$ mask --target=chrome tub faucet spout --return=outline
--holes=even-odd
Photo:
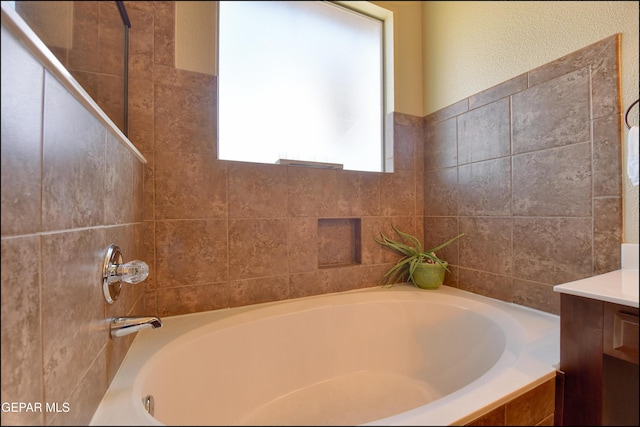
[[[117,317],[112,319],[110,327],[110,333],[112,338],[124,336],[148,328],[157,328],[162,327],[162,321],[157,317],[147,316],[149,317]]]

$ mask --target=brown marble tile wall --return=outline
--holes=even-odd
[[[126,287],[114,305],[106,304],[102,291],[102,266],[105,250],[110,243],[119,244],[128,259],[140,258],[143,221],[143,163],[73,97],[3,26],[2,31],[2,160],[1,241],[2,261],[1,336],[2,358],[2,402],[40,404],[43,410],[16,412],[2,410],[1,425],[87,425],[132,342],[133,336],[112,340],[106,319],[116,316],[143,314],[143,286]],[[69,411],[57,413],[45,410],[47,402]]]
[[[619,94],[619,34],[603,40],[459,102],[425,117],[424,142],[424,225],[426,242],[442,240],[443,229],[448,236],[463,232],[467,235],[451,247],[446,255],[455,268],[447,284],[477,293],[559,314],[559,295],[553,292],[554,285],[618,269],[620,264],[620,245],[622,237],[621,160],[621,112]]]
[[[145,260],[150,264],[152,277],[146,281],[145,300],[147,310],[160,316],[166,316],[273,301],[379,285],[380,278],[396,256],[380,248],[372,238],[381,231],[390,234],[392,222],[413,233],[422,234],[422,119],[400,114],[390,116],[395,143],[395,173],[389,174],[222,161],[216,156],[217,79],[213,76],[180,70],[174,67],[174,2],[125,2],[131,21],[131,77],[130,138],[146,157],[144,202]],[[247,125],[251,125],[251,115],[247,113]]]
[[[174,15],[173,2],[131,2],[127,4],[132,19],[146,24],[132,28],[132,81],[131,138],[149,161],[145,168],[145,246],[154,277],[146,283],[147,310],[165,316],[377,285],[378,275],[394,258],[380,252],[371,238],[393,222],[421,235],[425,229],[425,245],[435,245],[462,231],[468,235],[440,253],[453,265],[445,284],[558,314],[559,304],[553,285],[618,268],[621,225],[620,142],[620,113],[618,94],[617,35],[459,102],[423,119],[400,114],[393,115],[395,170],[393,175],[220,161],[216,159],[216,77],[176,69],[173,65]],[[361,263],[328,271],[317,268],[319,252],[318,220],[330,218],[361,220]],[[341,283],[318,284],[330,277]]]
[[[124,44],[125,36],[123,22],[115,2],[78,1],[70,2],[61,2],[61,8],[72,7],[69,25],[62,31],[68,31],[72,39],[70,48],[55,46],[47,37],[50,31],[43,31],[42,15],[43,5],[48,7],[47,2],[35,1],[16,1],[15,9],[50,49],[58,59],[119,128],[124,130]]]

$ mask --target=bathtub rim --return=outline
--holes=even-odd
[[[479,371],[471,370],[473,377],[461,376],[468,379],[463,385],[447,394],[455,393],[462,394],[484,377],[493,377],[512,365],[519,355],[524,351],[526,331],[519,321],[503,310],[497,310],[493,307],[482,302],[443,293],[435,293],[427,294],[422,290],[411,288],[403,290],[393,290],[383,289],[379,292],[344,292],[325,296],[321,298],[306,298],[291,300],[286,304],[272,304],[226,317],[216,321],[203,324],[172,340],[148,358],[137,374],[131,385],[133,396],[143,396],[149,387],[146,383],[173,363],[169,361],[181,360],[183,354],[197,353],[203,343],[215,342],[218,333],[227,334],[242,333],[246,326],[250,328],[261,327],[262,322],[272,323],[284,320],[286,324],[298,325],[302,319],[335,315],[341,318],[346,309],[347,317],[350,310],[365,310],[362,314],[366,316],[379,310],[399,306],[405,311],[425,311],[427,321],[436,321],[434,325],[423,323],[401,325],[417,331],[423,327],[441,329],[446,326],[446,321],[440,323],[441,314],[457,319],[471,315],[474,322],[479,321],[486,322],[487,327],[496,328],[496,332],[504,338],[504,347],[499,348],[494,360],[485,370]],[[170,425],[177,422],[159,418],[158,422]],[[387,366],[389,373],[404,374],[394,371],[392,364]],[[190,419],[187,423],[201,423]],[[435,316],[428,311],[435,310]],[[425,408],[426,403],[417,407]],[[230,421],[219,421],[224,424]],[[306,387],[300,383],[300,388]],[[296,387],[291,391],[300,389]]]
[[[197,329],[214,322],[235,317],[242,314],[264,308],[281,306],[286,303],[322,300],[336,296],[367,293],[394,292],[445,295],[467,299],[487,305],[509,314],[525,327],[527,334],[522,352],[518,355],[512,366],[500,366],[500,370],[489,376],[485,374],[470,384],[438,400],[408,411],[361,425],[425,425],[424,410],[429,409],[429,425],[457,425],[464,424],[505,403],[509,400],[555,377],[556,368],[559,361],[559,316],[516,304],[509,303],[455,288],[444,286],[437,290],[418,290],[409,284],[402,284],[389,288],[373,287],[258,304],[247,306],[165,317],[162,321],[169,330],[142,331],[138,333],[92,418],[90,425],[166,425],[145,412],[139,398],[130,391],[148,359],[142,357],[146,354],[153,354]],[[487,385],[489,393],[476,391],[470,386]],[[458,417],[456,408],[462,403],[468,412]],[[107,408],[120,408],[117,413]],[[218,322],[224,324],[235,321]]]

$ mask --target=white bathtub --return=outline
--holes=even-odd
[[[253,306],[163,318],[163,328],[143,330],[139,333],[91,421],[91,425],[447,425],[463,424],[554,377],[559,357],[559,317],[554,315],[447,287],[433,291],[419,290],[407,284],[390,288],[371,288]],[[154,418],[144,409],[143,400],[148,394],[154,397]]]

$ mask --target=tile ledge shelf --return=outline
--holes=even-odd
[[[93,114],[104,126],[144,164],[148,161],[106,114],[47,47],[22,18],[7,2],[1,1],[2,25],[28,49],[36,59],[40,61],[46,69],[56,77],[67,90],[74,95],[79,102]]]
[[[623,243],[621,247],[621,269],[595,276],[554,286],[554,291],[556,292],[580,296],[637,308],[639,307],[639,272],[638,268],[639,264],[639,244],[625,244]]]

